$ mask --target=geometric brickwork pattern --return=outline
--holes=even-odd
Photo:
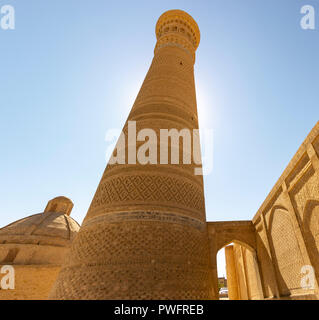
[[[256,231],[258,263],[261,276],[264,297],[270,299],[318,299],[319,295],[318,285],[319,275],[318,243],[319,233],[318,229],[319,181],[319,161],[318,154],[319,126],[318,122],[301,146],[283,173],[253,219]],[[306,273],[301,269],[305,266],[312,266],[315,273],[314,283],[308,288],[302,287],[301,282]]]
[[[205,212],[203,181],[202,176],[194,175],[195,159],[188,164],[126,164],[109,164],[105,170],[80,231],[72,244],[70,252],[51,293],[50,298],[57,299],[213,299],[216,295],[214,290]],[[157,42],[154,53],[154,58],[123,129],[125,140],[128,141],[129,121],[136,121],[136,131],[146,128],[153,129],[158,134],[160,129],[198,129],[198,122],[194,75],[195,52],[199,43],[200,35],[198,26],[191,16],[181,10],[171,10],[161,16],[156,27]],[[182,159],[184,145],[180,143],[179,154]],[[127,161],[129,147],[126,142],[125,153]],[[137,148],[143,143],[137,141]],[[173,150],[170,144],[168,154]],[[157,143],[157,153],[161,144]]]
[[[56,284],[56,296],[62,296],[66,299],[162,299],[211,299],[209,286],[210,280],[210,272],[206,258],[208,249],[205,245],[205,234],[192,228],[176,224],[144,222],[120,223],[101,223],[97,225],[84,226],[75,240],[73,245],[73,249],[66,265],[61,274],[64,280]],[[79,285],[78,279],[83,282]]]
[[[106,205],[130,201],[134,202],[139,201],[147,201],[148,203],[157,202],[171,204],[178,203],[182,206],[195,210],[194,216],[198,217],[200,212],[204,212],[204,199],[202,189],[193,184],[172,177],[156,175],[144,175],[140,175],[122,176],[118,176],[101,183],[97,192],[97,195],[92,202],[91,209],[96,208],[102,208]]]

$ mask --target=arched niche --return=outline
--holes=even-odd
[[[274,206],[270,212],[269,221],[269,236],[272,253],[277,279],[280,296],[289,296],[301,288],[300,282],[301,280],[301,270],[304,263],[289,211],[284,206]]]

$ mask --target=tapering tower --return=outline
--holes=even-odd
[[[116,155],[114,154],[104,173],[79,233],[72,245],[70,253],[53,289],[50,297],[56,299],[210,299],[214,297],[208,241],[202,176],[193,174],[197,166],[192,156],[190,163],[186,161],[190,150],[184,150],[188,132],[198,129],[198,123],[194,77],[195,52],[199,44],[200,34],[197,24],[191,16],[180,10],[171,10],[163,14],[159,19],[156,26],[157,42],[152,63],[131,111],[118,143]],[[172,136],[166,153],[161,149],[165,144],[160,137],[162,128],[185,133],[174,148]],[[152,129],[156,136],[155,144],[147,129]],[[120,154],[124,155],[117,164],[113,160]],[[164,161],[171,153],[170,160]]]

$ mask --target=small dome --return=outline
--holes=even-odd
[[[72,218],[69,215],[72,209],[73,205],[72,201],[64,197],[59,197],[49,201],[44,213],[32,215],[12,223],[0,229],[0,244],[18,243],[29,244],[63,246],[68,247],[80,228],[80,225]]]

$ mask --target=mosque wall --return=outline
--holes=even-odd
[[[257,259],[260,270],[264,297],[270,299],[274,298],[287,299],[307,299],[318,298],[319,254],[319,226],[319,139],[319,121],[301,146],[252,220],[256,231]],[[314,273],[314,281],[306,277],[305,270],[308,266],[312,266]],[[312,282],[312,286],[305,287],[303,280],[308,279]]]
[[[312,130],[299,149],[252,220],[243,222],[230,222],[208,223],[212,255],[216,255],[217,251],[227,243],[235,242],[233,249],[226,249],[227,276],[236,279],[237,283],[230,281],[232,288],[236,287],[235,293],[229,293],[239,299],[319,299],[318,287],[319,273],[319,121]],[[248,227],[251,222],[252,226]]]

